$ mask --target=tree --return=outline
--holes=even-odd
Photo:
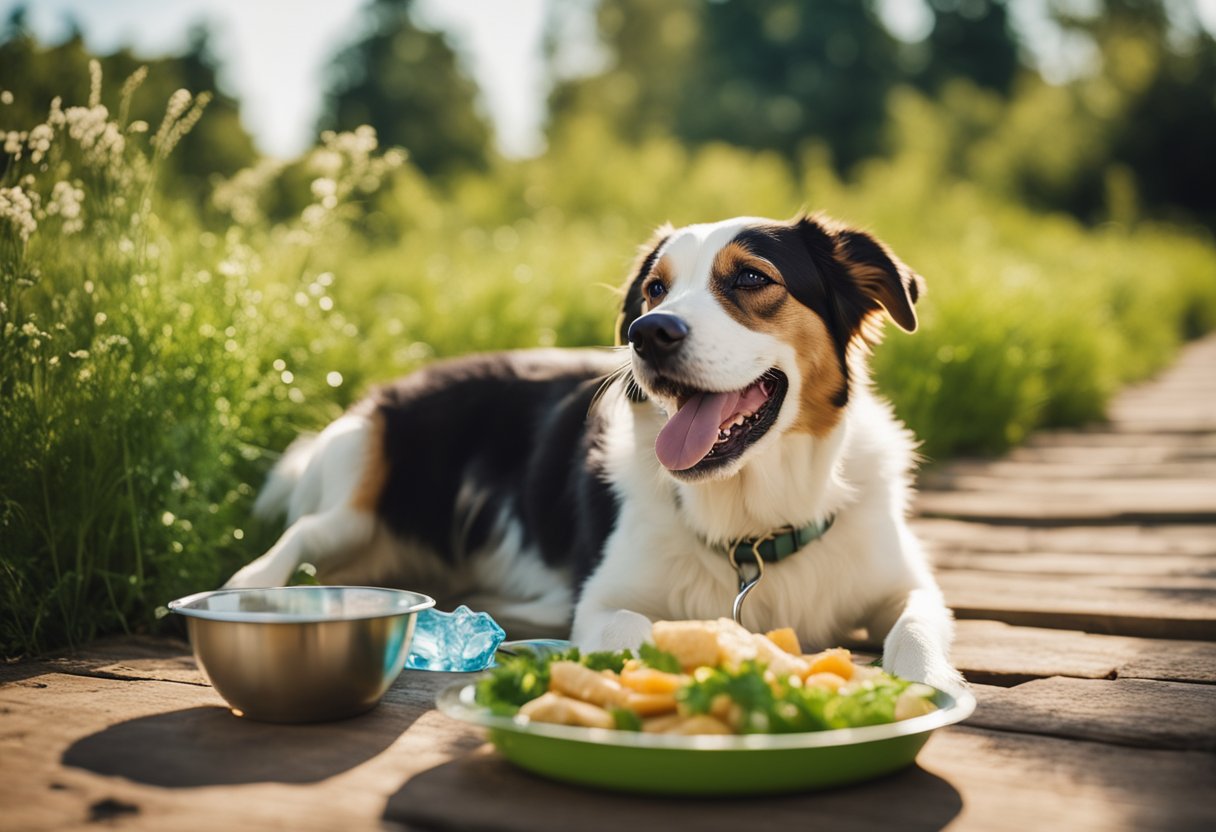
[[[1020,67],[1018,41],[1010,27],[1005,2],[999,0],[931,0],[930,5],[934,21],[932,30],[921,48],[926,52],[923,66],[912,71],[912,78],[919,86],[933,93],[939,92],[946,82],[957,78],[965,78],[977,86],[995,91],[1005,96],[1010,94]]]
[[[598,108],[626,137],[666,130],[691,143],[722,141],[746,147],[775,149],[793,158],[808,139],[824,140],[841,169],[880,150],[887,92],[899,79],[895,43],[868,4],[847,0],[759,0],[707,3],[630,0],[600,5],[598,13],[599,32],[616,60],[606,72],[594,78],[558,81],[550,102],[555,122],[576,108]]]
[[[442,175],[463,169],[485,167],[492,133],[477,104],[477,86],[460,69],[455,51],[442,34],[420,29],[411,17],[412,0],[374,0],[366,11],[364,36],[338,54],[331,65],[332,81],[327,88],[320,128],[349,130],[366,123],[375,128],[382,144],[407,148],[415,165],[429,175]]]

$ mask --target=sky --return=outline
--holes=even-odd
[[[327,64],[334,53],[357,37],[363,0],[34,0],[0,0],[0,14],[6,16],[16,5],[27,5],[31,26],[41,39],[54,42],[66,36],[69,15],[79,21],[90,49],[103,54],[130,45],[138,55],[157,56],[182,50],[191,26],[207,20],[216,34],[214,49],[222,63],[221,86],[242,101],[242,118],[263,153],[286,158],[297,155],[312,144]],[[542,48],[546,0],[417,0],[418,21],[429,28],[442,28],[461,52],[465,67],[482,89],[482,104],[495,125],[499,147],[509,157],[529,156],[543,150],[542,127],[546,92]],[[1011,7],[1016,23],[1040,49],[1039,67],[1049,81],[1061,82],[1080,71],[1092,57],[1081,45],[1064,42],[1042,22],[1046,0],[1020,0]],[[924,7],[913,0],[879,0],[880,11],[896,35],[912,40],[923,38],[930,22]],[[1199,16],[1207,30],[1216,32],[1216,0],[1197,0]],[[589,27],[587,51],[589,64],[596,60]],[[1084,6],[1089,0],[1065,0]]]

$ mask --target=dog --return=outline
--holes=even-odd
[[[832,647],[863,629],[882,650],[885,670],[941,688],[957,689],[963,682],[948,660],[954,625],[920,544],[907,524],[915,440],[872,389],[865,360],[886,316],[911,333],[923,280],[874,237],[821,216],[801,215],[787,222],[748,217],[660,231],[642,250],[623,292],[616,349],[519,351],[442,361],[380,388],[316,436],[300,438],[285,451],[254,506],[260,516],[287,513],[288,527],[271,549],[233,575],[227,587],[283,586],[303,562],[312,562],[323,582],[403,586],[488,611],[513,634],[569,635],[584,650],[637,648],[657,619],[718,619],[729,614],[742,584],[764,573],[742,606],[742,623],[754,632],[792,626],[804,647]]]

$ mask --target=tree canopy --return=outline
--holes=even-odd
[[[412,0],[373,0],[366,10],[362,35],[337,55],[331,66],[331,79],[326,91],[320,125],[322,129],[352,129],[364,123],[375,128],[382,144],[406,147],[415,165],[429,175],[443,175],[457,170],[483,167],[490,149],[491,130],[477,103],[477,86],[460,68],[457,54],[444,35],[421,28],[412,20]]]

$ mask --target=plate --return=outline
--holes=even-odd
[[[492,714],[474,701],[475,681],[458,683],[441,692],[436,702],[440,710],[450,717],[486,728],[491,742],[506,759],[527,770],[556,780],[617,791],[672,795],[740,795],[810,791],[872,779],[910,766],[934,730],[963,720],[973,712],[976,700],[967,692],[952,695],[938,690],[933,699],[940,709],[929,714],[890,724],[792,734],[717,736],[676,736],[548,724]]]

